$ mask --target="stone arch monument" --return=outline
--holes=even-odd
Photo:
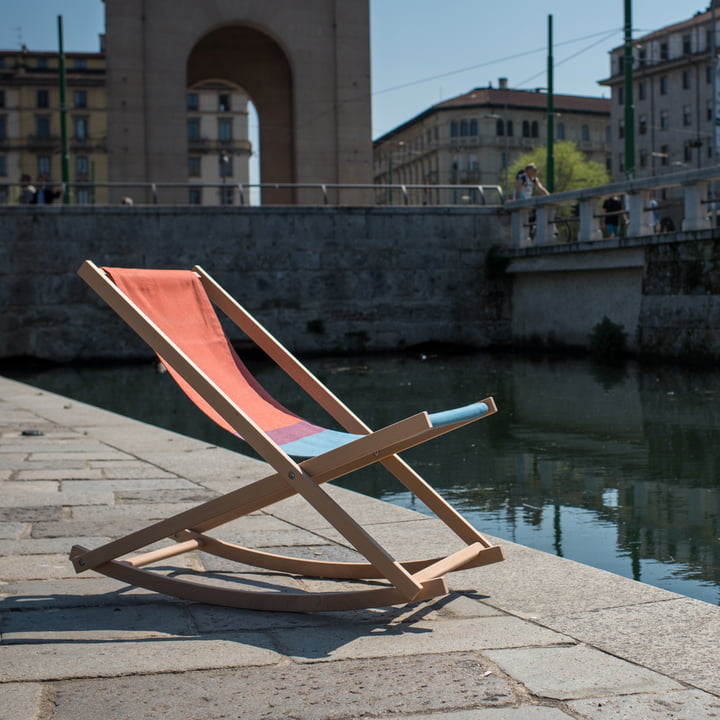
[[[369,12],[367,0],[149,0],[105,0],[108,114],[108,146],[111,182],[186,182],[188,146],[186,124],[186,88],[207,80],[225,80],[246,90],[258,112],[262,183],[318,183],[355,185],[372,183],[372,152],[370,110]],[[263,203],[322,203],[317,190],[294,188],[263,192]],[[359,190],[340,190],[334,199],[343,204],[364,204]],[[183,189],[177,198],[187,197]]]

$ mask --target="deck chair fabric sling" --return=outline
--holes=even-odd
[[[87,260],[77,272],[153,349],[181,388],[202,411],[226,430],[244,439],[274,470],[267,477],[91,550],[74,545],[70,556],[77,572],[92,570],[133,585],[191,600],[235,607],[279,611],[323,611],[379,607],[434,598],[448,593],[444,574],[503,560],[501,548],[490,543],[398,456],[400,452],[496,412],[492,397],[461,408],[430,414],[422,412],[373,432],[199,266],[190,271],[100,268]],[[399,562],[344,510],[320,485],[379,461],[466,544],[446,557]],[[367,562],[333,562],[283,556],[228,543],[208,534],[210,530],[299,494],[337,530]],[[266,570],[356,583],[339,591],[310,593],[248,590],[177,578],[145,567],[196,550]],[[257,382],[237,355],[220,324],[213,303],[345,429],[340,431],[313,424],[286,409]],[[175,544],[132,555],[168,538]]]

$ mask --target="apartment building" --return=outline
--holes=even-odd
[[[633,45],[632,91],[634,108],[635,156],[635,177],[643,177],[709,166],[717,163],[714,139],[714,92],[717,61],[713,59],[713,50],[720,47],[720,38],[716,29],[713,43],[714,15],[720,20],[720,6],[714,12],[711,8],[690,18],[635,39]],[[600,83],[612,89],[612,157],[611,172],[614,180],[623,180],[626,174],[625,161],[625,49],[621,45],[610,52],[611,76]]]
[[[61,146],[60,93],[58,79],[58,53],[32,52],[24,48],[16,51],[0,51],[0,184],[0,202],[16,202],[19,189],[15,184],[24,173],[34,180],[47,175],[54,181],[61,179]],[[102,53],[66,53],[67,92],[66,96],[69,167],[73,201],[79,203],[105,202],[106,190],[97,184],[107,181],[105,62]]]
[[[445,202],[478,201],[471,191],[459,191],[454,195],[431,190],[433,185],[501,185],[506,191],[511,189],[515,179],[508,177],[508,169],[518,157],[535,147],[547,145],[547,93],[540,91],[509,89],[507,79],[501,78],[498,87],[479,88],[437,104],[376,140],[374,144],[374,177],[377,184],[405,184],[427,186],[421,190],[412,191],[411,202]],[[593,161],[606,165],[609,161],[610,135],[610,101],[602,98],[554,94],[554,122],[556,139],[573,141]]]
[[[17,203],[21,176],[28,175],[34,181],[46,175],[54,182],[61,181],[61,125],[58,53],[38,52],[24,48],[16,51],[0,51],[0,203]],[[237,203],[241,200],[237,186],[249,183],[249,160],[252,150],[248,137],[248,98],[241,90],[226,83],[205,82],[189,89],[187,95],[188,203],[210,205]],[[69,160],[70,202],[77,204],[106,204],[109,197],[108,134],[107,120],[106,63],[104,53],[85,53],[69,52],[65,54],[66,74],[66,126]],[[122,195],[133,197],[133,185],[121,188]]]

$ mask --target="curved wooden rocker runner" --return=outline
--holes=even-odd
[[[203,412],[225,429],[245,439],[275,470],[267,477],[94,549],[73,546],[70,557],[77,572],[92,570],[137,586],[186,599],[235,607],[277,611],[319,611],[370,608],[423,600],[447,594],[445,573],[501,561],[504,556],[403,461],[397,453],[496,412],[492,398],[453,410],[432,414],[423,412],[373,432],[198,266],[191,271],[99,268],[87,260],[77,273],[152,347],[179,385]],[[382,463],[467,545],[444,558],[398,562],[320,486],[324,483],[376,462]],[[207,534],[213,529],[296,494],[303,496],[368,562],[333,562],[301,559],[258,551],[224,542]],[[361,589],[312,593],[251,591],[179,579],[143,567],[195,550],[260,568],[309,577],[369,581]],[[316,426],[285,409],[262,388],[238,357],[219,324],[213,302],[345,429],[345,433]],[[175,544],[129,557],[125,557],[168,537]]]

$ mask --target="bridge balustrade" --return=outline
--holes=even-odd
[[[681,230],[686,232],[704,230],[716,226],[718,195],[714,187],[720,179],[720,166],[646,178],[637,179],[590,188],[507,202],[504,207],[511,213],[511,230],[510,247],[518,248],[561,244],[567,242],[590,243],[604,239],[602,224],[603,216],[602,203],[606,197],[616,195],[625,197],[625,213],[627,217],[626,236],[637,238],[654,235],[659,230],[649,218],[662,209],[662,201],[656,206],[651,203],[663,194],[677,196],[680,201],[682,212]]]

